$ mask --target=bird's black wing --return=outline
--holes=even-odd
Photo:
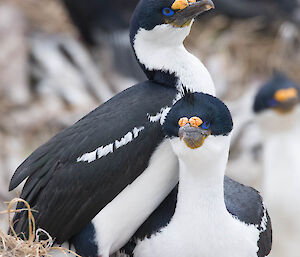
[[[149,121],[147,114],[156,115],[163,107],[172,105],[172,101],[176,94],[176,89],[160,85],[147,81],[124,91],[96,109],[72,126],[59,133],[31,154],[19,167],[11,179],[10,190],[16,187],[28,177],[20,197],[27,201],[33,209],[38,211],[35,215],[35,220],[38,226],[46,230],[60,243],[65,241],[78,232],[104,207],[118,195],[126,186],[134,181],[145,169],[154,150],[164,138],[159,122],[154,123]],[[78,161],[78,158],[86,153],[90,153],[102,146],[104,147],[113,143],[113,152],[108,151],[107,155],[101,157],[95,154],[93,162]],[[136,128],[145,127],[131,142],[117,149],[114,143]],[[17,233],[23,232],[27,233],[27,216],[23,213],[15,215],[15,229]],[[20,203],[18,207],[23,207]]]
[[[234,216],[244,223],[254,225],[259,230],[260,234],[258,244],[259,249],[257,253],[259,257],[265,257],[270,253],[272,244],[272,234],[271,221],[262,199],[258,191],[250,187],[245,186],[225,176],[224,185],[225,203],[228,211]]]
[[[247,187],[225,176],[224,181],[224,194],[226,207],[229,212],[243,222],[250,224],[255,225],[260,232],[260,237],[258,243],[259,250],[258,253],[258,257],[265,257],[270,253],[272,242],[271,222],[266,209],[265,208],[261,197],[257,191],[250,187]],[[133,251],[136,245],[136,241],[140,239],[141,240],[158,232],[169,223],[174,214],[177,202],[178,184],[168,196],[140,227],[131,239],[122,249],[126,253],[133,257]]]

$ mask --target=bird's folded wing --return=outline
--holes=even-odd
[[[272,236],[271,221],[265,206],[259,192],[252,188],[243,185],[225,176],[224,185],[224,191],[226,207],[230,213],[241,221],[245,223],[250,225],[254,225],[259,231],[258,252],[257,251],[258,257],[265,257],[270,253],[272,244]]]
[[[160,112],[162,107],[171,105],[176,93],[175,89],[164,87],[148,81],[137,85],[124,91],[96,109],[72,126],[59,133],[31,154],[20,166],[16,171],[10,183],[10,191],[27,178],[21,197],[27,201],[35,211],[36,225],[46,230],[60,243],[68,239],[83,228],[102,208],[116,197],[126,186],[134,181],[144,170],[147,166],[152,153],[163,139],[159,122],[149,122],[149,115],[155,115]],[[14,216],[16,233],[24,232],[26,235],[28,228],[27,215],[23,212]],[[21,203],[18,207],[22,207]]]

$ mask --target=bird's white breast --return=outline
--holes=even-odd
[[[199,215],[187,217],[181,219],[173,218],[169,225],[150,238],[138,243],[134,253],[134,257],[208,257],[257,257],[257,253],[258,249],[257,244],[259,233],[255,226],[245,224],[234,218],[230,214],[224,215],[216,212],[213,219]]]
[[[182,148],[185,143],[178,139],[171,139],[172,148],[179,158],[180,175],[176,209],[174,214],[169,224],[160,231],[151,237],[138,242],[137,246],[134,251],[134,257],[257,257],[259,234],[259,230],[253,225],[248,225],[235,218],[227,211],[224,200],[224,172],[226,165],[228,156],[230,137],[226,136],[220,138],[214,137],[208,137],[204,145],[197,150]]]

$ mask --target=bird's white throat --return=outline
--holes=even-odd
[[[192,22],[190,25],[182,28],[175,28],[172,26],[167,24],[159,25],[148,31],[144,29],[140,29],[137,33],[134,40],[133,46],[138,60],[145,66],[147,70],[161,70],[174,74],[180,79],[177,87],[181,92],[183,86],[194,92],[202,92],[215,95],[215,89],[214,84],[210,75],[206,68],[200,60],[186,50],[183,44],[184,40],[190,32]]]
[[[211,136],[207,138],[202,147],[195,149],[191,149],[186,146],[179,146],[185,143],[182,141],[176,143],[180,145],[176,145],[174,149],[174,144],[172,144],[174,150],[179,159],[180,170],[179,174],[179,187],[176,211],[174,217],[175,218],[187,217],[191,215],[202,216],[206,216],[206,219],[211,219],[214,215],[227,212],[224,200],[224,188],[223,190],[224,177],[228,156],[230,141],[230,136],[221,136],[215,137]],[[185,149],[184,151],[177,149],[180,147],[180,149]]]

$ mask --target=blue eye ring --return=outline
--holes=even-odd
[[[174,12],[171,8],[167,7],[165,8],[163,8],[162,12],[165,16],[170,17],[174,15]]]
[[[202,128],[206,130],[209,129],[210,125],[210,122],[206,122],[208,121],[205,122],[202,124]]]

